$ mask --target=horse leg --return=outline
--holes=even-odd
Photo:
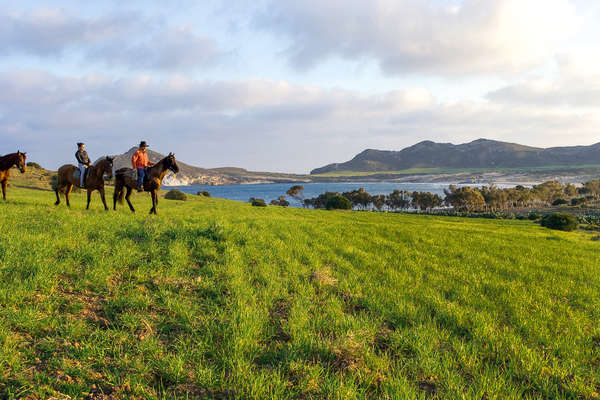
[[[154,215],[157,215],[158,197],[158,193],[155,189],[154,194],[154,211]]]
[[[116,206],[120,195],[121,195],[124,188],[121,186],[116,182],[115,183],[115,187],[113,197],[113,210],[116,211]]]
[[[126,193],[125,198],[131,211],[135,214],[135,210],[130,200],[130,196],[132,192],[132,188],[128,186],[126,188]]]
[[[65,191],[65,195],[67,206],[68,207],[70,208],[70,202],[69,195],[71,192],[73,188],[73,184],[68,183],[66,188]]]
[[[115,184],[115,187],[113,195],[113,210],[116,211],[116,206],[118,197],[119,189]]]
[[[99,190],[103,204],[105,208],[105,211],[107,211],[109,210],[106,203],[105,194],[104,188],[100,188]]]
[[[6,201],[6,195],[7,179],[5,179],[1,182],[2,190],[3,200]]]
[[[86,210],[89,210],[90,200],[91,202],[91,196],[92,190],[88,189],[87,192],[87,203]]]
[[[150,191],[152,202],[152,207],[150,210],[150,214],[156,214],[156,202],[157,204],[155,190]]]
[[[56,199],[55,205],[58,206],[60,203],[59,188],[58,184],[55,190],[56,197],[57,201]]]

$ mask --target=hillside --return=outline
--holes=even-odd
[[[600,311],[600,255],[592,234],[549,231],[531,222],[449,218],[366,212],[332,212],[274,207],[258,208],[243,203],[193,196],[185,203],[160,199],[159,216],[133,215],[123,206],[116,212],[103,212],[96,194],[90,211],[86,212],[84,194],[73,194],[72,210],[55,206],[52,192],[12,188],[8,203],[0,202],[0,361],[0,398],[60,398],[118,399],[225,398],[256,399],[324,398],[341,399],[439,399],[599,398],[600,329],[597,322]],[[149,195],[134,194],[133,200],[139,210],[150,208]]]
[[[472,142],[456,145],[449,143],[437,143],[430,141],[424,141],[399,151],[366,150],[356,156],[348,162],[332,164],[312,170],[310,174],[324,174],[339,171],[366,172],[374,172],[397,171],[424,168],[498,169],[502,168],[537,167],[587,165],[600,164],[600,143],[589,146],[559,147],[543,149],[516,144],[483,139],[479,139]]]
[[[206,169],[193,166],[179,160],[177,160],[180,171],[176,176],[170,173],[164,178],[164,185],[169,186],[194,185],[216,185],[250,183],[270,183],[305,182],[306,178],[298,175],[277,173],[259,172],[254,172],[239,168],[224,168]],[[133,147],[125,153],[115,156],[115,169],[126,167],[131,168],[131,157],[138,147]],[[150,161],[156,162],[165,157],[163,154],[147,149]]]

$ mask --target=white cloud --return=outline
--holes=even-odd
[[[600,113],[576,109],[505,103],[493,101],[440,103],[426,89],[414,88],[369,95],[342,89],[323,89],[318,87],[264,79],[215,81],[196,80],[179,75],[159,79],[146,75],[118,79],[102,74],[79,76],[58,76],[38,71],[0,71],[0,134],[9,146],[28,150],[33,160],[53,168],[70,161],[73,143],[80,140],[87,142],[93,156],[123,152],[141,139],[150,141],[154,149],[162,152],[175,151],[179,159],[204,167],[231,165],[255,169],[303,172],[334,161],[343,161],[366,148],[398,149],[424,139],[457,142],[484,137],[540,146],[593,143],[600,124]]]
[[[567,0],[472,0],[441,2],[417,0],[330,0],[326,2],[318,0],[272,0],[255,22],[263,29],[287,36],[291,43],[287,51],[291,63],[299,68],[307,68],[334,56],[354,60],[366,57],[376,59],[384,71],[390,74],[413,72],[445,75],[491,73],[509,74],[519,72],[538,64],[554,51],[556,45],[574,31],[577,21],[574,6]]]
[[[546,77],[524,80],[519,83],[502,88],[492,92],[486,96],[491,100],[509,104],[561,108],[567,107],[583,109],[594,108],[600,112],[600,57],[596,54],[570,54],[557,56],[558,76],[554,79]]]
[[[77,53],[83,62],[99,62],[107,66],[122,66],[133,69],[166,70],[194,69],[211,65],[222,55],[214,39],[197,34],[188,26],[168,26],[158,18],[147,18],[135,13],[125,13],[89,18],[71,15],[59,9],[43,9],[31,13],[13,12],[0,12],[0,54],[21,54],[44,58],[59,58]]]

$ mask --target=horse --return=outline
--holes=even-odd
[[[158,196],[158,191],[161,187],[163,178],[170,171],[176,174],[180,171],[173,153],[169,153],[169,155],[147,169],[147,174],[143,184],[143,190],[151,193],[152,203],[152,207],[149,214],[157,214]],[[135,213],[135,210],[129,198],[133,189],[137,187],[136,171],[130,168],[121,168],[115,172],[115,188],[113,200],[114,209],[116,212],[116,203],[123,204],[123,196],[127,200],[130,210]]]
[[[0,181],[2,188],[3,201],[6,201],[6,189],[9,177],[10,177],[10,170],[13,166],[17,166],[21,173],[26,173],[26,153],[21,153],[19,150],[15,153],[7,154],[7,155],[0,157]]]
[[[109,179],[112,179],[113,158],[106,156],[98,161],[93,165],[88,168],[87,178],[83,189],[87,189],[87,203],[86,210],[90,208],[91,194],[95,189],[99,191],[105,210],[109,210],[105,199],[104,178],[104,174],[108,175]],[[70,207],[69,195],[74,185],[79,187],[80,181],[79,175],[74,174],[79,170],[75,165],[68,164],[60,167],[58,171],[58,177],[55,189],[56,197],[55,205],[60,205],[60,200],[59,191],[64,191],[67,206]]]

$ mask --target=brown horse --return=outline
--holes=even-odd
[[[94,190],[98,190],[100,194],[105,210],[108,211],[107,203],[105,199],[104,180],[104,174],[108,175],[109,179],[112,179],[113,158],[107,156],[99,160],[95,165],[88,167],[88,173],[84,188],[87,189],[87,205],[86,209],[89,209],[91,194]],[[60,205],[60,200],[59,191],[63,191],[65,195],[67,206],[70,207],[69,195],[74,185],[79,188],[80,178],[74,174],[79,169],[74,165],[67,164],[59,168],[58,173],[58,180],[55,188],[56,200],[55,205]]]
[[[154,165],[148,168],[146,177],[143,184],[143,191],[150,192],[152,200],[152,207],[149,214],[157,214],[158,195],[158,191],[161,187],[163,179],[169,170],[176,174],[179,170],[175,157],[171,152],[170,154]],[[114,210],[116,210],[117,201],[122,205],[124,196],[131,211],[136,212],[129,198],[133,189],[137,187],[137,180],[135,170],[128,168],[121,168],[115,172]]]
[[[17,166],[21,173],[26,173],[26,153],[22,153],[18,151],[15,153],[8,154],[0,158],[0,181],[2,188],[2,192],[3,198],[6,202],[6,189],[8,180],[10,176],[10,170],[13,166]]]

